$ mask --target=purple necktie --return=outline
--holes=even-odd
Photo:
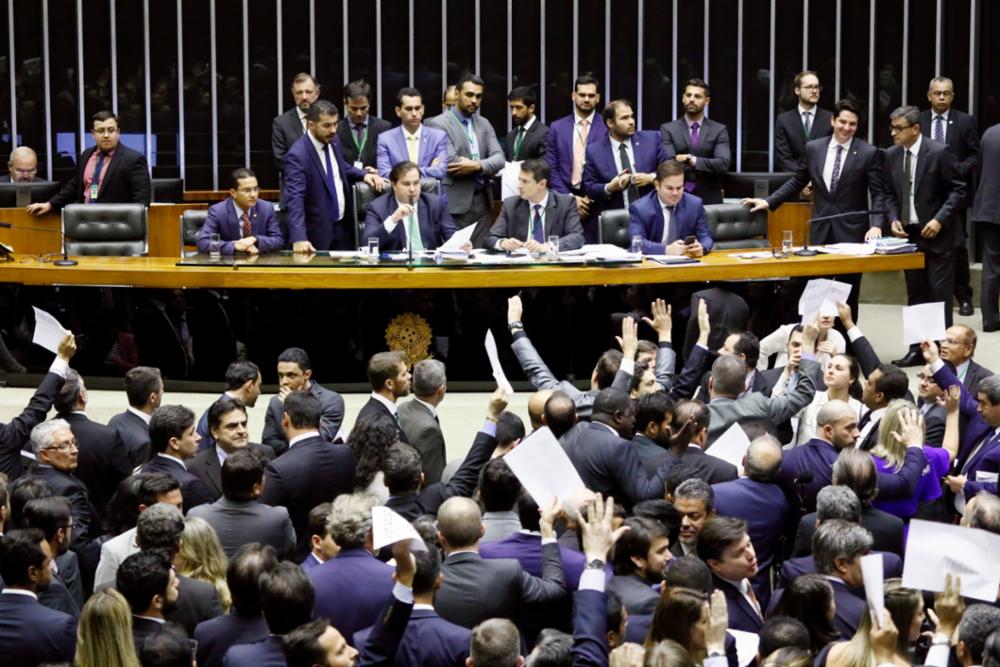
[[[691,148],[692,152],[698,148],[699,136],[699,130],[700,124],[697,122],[693,122],[690,127],[690,140]]]

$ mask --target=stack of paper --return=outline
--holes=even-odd
[[[893,237],[883,237],[869,242],[874,244],[876,254],[904,254],[917,251],[916,245],[904,239]]]

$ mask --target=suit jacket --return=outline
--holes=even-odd
[[[629,616],[650,614],[654,612],[660,597],[660,593],[653,589],[650,583],[638,575],[634,574],[613,576],[607,583],[607,589],[618,594],[621,598],[622,604]]]
[[[519,154],[515,156],[514,151],[520,127],[514,127],[508,134],[505,142],[504,155],[507,162],[511,162],[532,159],[545,158],[546,152],[547,136],[550,129],[536,116],[534,121],[526,131],[521,145]]]
[[[224,654],[223,665],[227,667],[287,667],[287,662],[282,647],[282,636],[270,635],[263,639],[252,643],[232,645]]]
[[[776,116],[774,142],[776,162],[775,167],[776,171],[793,172],[798,171],[805,149],[807,142],[832,135],[832,112],[818,107],[813,108],[813,119],[810,135],[806,135],[799,110],[797,106]]]
[[[448,136],[444,131],[423,124],[420,129],[418,155],[418,164],[421,177],[443,180],[446,172],[448,160]],[[378,172],[384,178],[388,178],[391,169],[400,162],[410,160],[402,125],[379,133],[376,150]]]
[[[207,449],[214,449],[215,444],[215,440],[211,433],[208,423],[208,408],[206,408],[199,418],[196,427],[196,433],[200,436],[199,449],[203,451]],[[230,397],[228,392],[223,392],[219,398],[226,398]],[[221,486],[219,488],[221,495]]]
[[[287,242],[292,243],[308,240],[318,250],[355,248],[353,201],[351,186],[364,178],[365,173],[344,160],[339,142],[335,139],[329,145],[332,151],[332,160],[336,161],[342,185],[342,192],[337,193],[335,202],[333,189],[327,179],[325,169],[310,137],[304,134],[289,149],[284,158],[282,201],[287,213],[285,222]]]
[[[766,609],[766,602],[758,600],[761,610],[757,611],[735,586],[713,574],[713,585],[716,590],[722,590],[726,598],[729,620],[728,628],[758,634],[763,624],[763,613]]]
[[[351,164],[360,161],[364,167],[370,167],[375,168],[377,163],[376,156],[379,136],[383,133],[390,130],[392,126],[388,121],[369,114],[367,120],[366,133],[361,134],[366,137],[360,152],[355,141],[356,137],[350,120],[345,113],[341,119],[337,129],[337,134],[345,161]]]
[[[126,558],[140,551],[136,541],[137,528],[133,527],[127,531],[106,541],[101,545],[100,556],[94,579],[94,590],[109,586],[115,586],[117,569]]]
[[[841,634],[841,638],[847,640],[854,636],[863,614],[867,612],[867,605],[863,592],[859,598],[842,580],[829,580],[834,592],[834,601],[836,608],[835,617],[833,621],[834,628]]]
[[[22,474],[21,451],[28,443],[31,430],[39,423],[45,420],[55,398],[64,383],[64,379],[59,375],[51,372],[46,374],[25,408],[19,415],[6,424],[0,423],[0,471],[12,481]]]
[[[205,223],[198,232],[197,243],[199,252],[208,254],[210,234],[218,234],[221,240],[220,249],[221,254],[230,255],[235,253],[234,242],[242,238],[242,222],[237,218],[234,200],[230,197],[209,207]],[[265,200],[259,200],[249,211],[251,233],[257,240],[256,246],[260,252],[273,252],[281,249],[285,243],[280,224],[276,218],[273,205]]]
[[[140,617],[132,614],[133,638],[136,654],[140,655],[144,641],[150,636],[159,632],[164,624],[152,619]]]
[[[479,150],[479,158],[483,170],[475,175],[457,177],[445,172],[442,181],[448,201],[448,210],[453,216],[465,214],[470,210],[477,187],[481,184],[488,199],[492,202],[492,191],[488,181],[501,170],[506,163],[493,127],[482,115],[475,114],[472,121]],[[448,162],[450,163],[461,157],[472,158],[467,133],[458,117],[458,111],[448,111],[426,121],[427,125],[444,131],[448,138]]]
[[[392,592],[394,567],[380,561],[364,548],[351,548],[340,551],[336,557],[309,571],[308,575],[316,594],[314,617],[325,618],[349,641],[353,641],[354,633],[375,623],[379,612]]]
[[[290,558],[296,551],[296,535],[287,509],[279,506],[273,507],[254,501],[236,501],[223,497],[213,503],[199,506],[191,510],[188,515],[204,519],[215,529],[227,558],[231,558],[244,544],[255,541],[271,545],[276,549],[279,559]]]
[[[947,410],[942,406],[935,402],[923,414],[925,422],[925,433],[924,438],[925,444],[941,447],[946,427]]]
[[[546,139],[545,158],[550,167],[549,188],[563,194],[570,194],[572,184],[571,179],[573,162],[576,118],[575,113],[558,119],[551,124]],[[608,130],[599,111],[594,111],[591,116],[587,139],[587,147],[608,135]]]
[[[139,416],[127,410],[114,416],[109,420],[108,425],[116,430],[119,438],[128,453],[129,463],[133,469],[144,464],[149,461],[152,455],[147,423]]]
[[[397,412],[402,430],[411,444],[421,454],[422,466],[426,486],[440,481],[442,472],[447,462],[445,443],[439,421],[426,406],[415,400],[397,403]]]
[[[32,597],[11,593],[0,593],[0,662],[6,665],[34,665],[50,662],[72,662],[75,654],[76,636],[76,620],[69,615],[45,607]]]
[[[73,596],[63,578],[63,572],[61,571],[57,574],[53,574],[50,584],[45,590],[38,593],[38,601],[47,608],[67,614],[75,619],[79,619],[81,604]],[[71,550],[66,552],[76,556]],[[79,570],[76,574],[79,579]]]
[[[570,195],[565,195],[549,190],[543,217],[544,237],[546,241],[550,235],[559,236],[559,251],[579,249],[584,243],[584,236],[575,199]],[[528,239],[530,220],[533,215],[532,203],[519,196],[511,196],[503,201],[498,217],[490,229],[483,246],[488,249],[495,249],[498,242],[505,238],[515,238],[523,241]]]
[[[378,614],[378,621],[373,627],[364,646],[362,647],[358,661],[358,667],[383,667],[394,664],[396,660],[396,655],[404,636],[414,605],[410,603],[402,602],[392,595]]]
[[[945,133],[945,144],[955,155],[960,176],[966,181],[967,189],[967,204],[971,204],[975,191],[975,178],[980,156],[980,146],[979,135],[974,118],[965,112],[953,108],[948,111],[947,126]],[[920,113],[921,133],[927,138],[933,139],[933,121],[931,109],[926,109]]]
[[[275,165],[280,171],[283,166],[284,157],[290,148],[305,132],[304,126],[299,119],[297,106],[293,107],[275,117],[272,123],[272,149]]]
[[[398,206],[394,192],[390,188],[387,192],[370,202],[366,210],[365,223],[362,238],[366,239],[374,237],[379,238],[379,252],[392,251],[403,251],[406,247],[406,220],[398,221],[392,232],[387,231],[383,223],[395,212]],[[434,250],[444,243],[458,230],[447,209],[446,203],[441,197],[428,193],[421,193],[417,201],[417,220],[423,245],[426,250]]]
[[[100,536],[101,529],[99,517],[86,488],[82,481],[70,473],[64,472],[48,465],[38,464],[32,474],[45,482],[55,495],[65,497],[69,501],[74,523],[72,534],[72,545],[74,549]]]
[[[444,619],[471,629],[488,618],[506,618],[515,621],[527,605],[557,601],[567,594],[558,545],[547,544],[542,547],[543,562],[541,579],[529,575],[516,560],[488,560],[473,552],[461,552],[447,556],[441,566],[443,581],[435,599],[434,608]]]
[[[177,623],[183,627],[189,637],[193,635],[198,624],[214,618],[223,616],[224,614],[217,591],[210,583],[178,574],[178,598],[176,606],[170,613],[166,615],[166,620]]]
[[[151,184],[148,166],[144,155],[119,143],[114,152],[104,175],[100,180],[98,198],[92,203],[135,203],[149,206],[151,199]],[[73,176],[49,202],[55,211],[71,203],[82,203],[84,199],[84,170],[96,146],[83,151],[77,162],[77,168]]]
[[[661,202],[655,190],[630,205],[629,210],[630,217],[629,236],[641,236],[643,240],[643,254],[664,254],[666,246],[678,239],[682,240],[689,235],[696,236],[707,254],[713,248],[713,242],[702,202],[698,197],[685,192],[677,205],[669,223],[667,244],[662,243],[664,222]]]
[[[696,445],[689,445],[679,459],[672,451],[668,455],[671,467],[682,463],[692,467],[697,471],[695,477],[700,478],[710,484],[717,484],[736,480],[739,476],[737,468],[728,462],[708,454],[700,447]]]
[[[869,531],[873,538],[873,550],[902,557],[904,553],[904,523],[900,518],[867,505],[862,508],[862,516],[861,525]],[[816,512],[804,516],[800,519],[794,541],[793,556],[804,556],[812,553],[812,538],[816,529]]]
[[[1000,224],[1000,122],[987,129],[982,137],[982,160],[980,180],[980,185],[976,193],[971,216],[971,220],[995,224]]]
[[[953,153],[944,146],[929,140],[921,140],[913,177],[914,189],[914,204],[919,225],[906,227],[911,242],[917,244],[919,250],[924,252],[941,253],[952,250],[965,241],[963,227],[957,215],[963,205],[967,190],[957,166],[957,161]],[[885,184],[884,193],[884,204],[887,211],[885,219],[889,222],[900,219],[900,203],[902,196],[903,160],[903,148],[894,145],[886,151],[884,159]],[[942,224],[942,230],[933,239],[925,239],[920,234],[920,229],[933,218]]]
[[[211,490],[204,481],[173,459],[162,456],[156,455],[141,469],[141,473],[165,473],[176,479],[180,483],[183,500],[183,508],[185,512],[199,505],[213,502],[215,498]]]
[[[335,391],[327,389],[312,380],[308,392],[321,401],[322,407],[321,421],[319,430],[322,437],[330,442],[335,441],[343,423],[345,412],[344,399]],[[283,402],[275,395],[269,400],[262,436],[263,444],[271,447],[276,455],[282,455],[288,448],[288,442],[281,427],[283,411]]]
[[[231,646],[259,641],[268,637],[268,628],[262,616],[250,618],[240,616],[234,612],[227,615],[214,618],[200,623],[195,629],[193,638],[197,643],[197,663],[202,667],[222,667],[225,654]]]
[[[470,650],[471,630],[442,619],[433,609],[414,609],[412,613],[396,655],[395,665],[399,667],[418,665],[425,667],[452,667],[464,664]],[[353,643],[354,647],[365,646],[374,628],[370,627],[354,633]]]
[[[652,475],[668,460],[680,461],[675,457],[671,457],[670,453],[667,449],[641,433],[636,433],[631,440],[631,445],[635,451],[648,475]]]
[[[187,469],[204,482],[211,492],[213,502],[224,496],[221,481],[221,471],[222,465],[219,460],[219,455],[214,445],[209,449],[203,449],[193,458],[186,462]],[[274,453],[271,447],[250,442],[247,446],[248,450],[256,451],[264,455],[268,461],[273,460]]]
[[[382,403],[371,396],[368,401],[363,405],[355,421],[355,424],[367,419],[372,419],[381,414],[389,416],[398,426],[399,422],[398,418]],[[399,429],[400,441],[404,443],[409,444],[406,434],[400,427]]]
[[[788,559],[781,565],[781,577],[782,587],[786,587],[797,577],[806,574],[816,573],[815,559],[810,555]],[[871,554],[881,553],[882,557],[884,578],[888,579],[902,576],[903,568],[903,562],[901,557],[893,553],[882,552],[878,550],[872,550]]]
[[[696,149],[691,149],[690,131],[685,116],[660,125],[660,132],[667,159],[673,159],[679,154],[692,154],[696,156],[696,164],[693,168],[689,163],[685,163],[685,180],[696,183],[693,193],[698,196],[707,204],[722,203],[722,177],[729,172],[731,161],[731,154],[728,131],[725,125],[704,116],[699,127],[698,145]]]
[[[76,477],[86,485],[90,497],[100,516],[115,491],[119,482],[132,473],[133,468],[127,450],[114,429],[90,420],[84,413],[59,414],[59,417],[68,422],[78,444],[78,466],[74,473]]]
[[[310,546],[310,536],[308,528],[308,516],[313,507],[321,503],[331,501],[340,493],[352,493],[354,486],[355,456],[348,446],[332,444],[318,435],[299,442],[283,455],[270,462],[265,471],[266,483],[260,501],[268,505],[286,506],[298,539],[296,560],[300,560],[308,554]]]
[[[962,382],[966,390],[973,394],[976,393],[980,382],[985,379],[991,377],[994,373],[990,370],[979,364],[974,359],[970,359],[968,368]],[[954,366],[947,364],[954,374],[955,371]]]
[[[883,163],[880,150],[856,137],[852,139],[849,150],[842,160],[841,170],[835,191],[831,193],[823,177],[831,135],[807,142],[803,157],[793,176],[767,198],[768,207],[772,210],[789,201],[797,201],[801,190],[811,181],[814,195],[812,217],[818,218],[877,208],[884,190]],[[869,229],[882,224],[882,215],[871,217],[866,213],[832,220],[821,220],[811,223],[810,243],[818,245],[843,242],[860,243]]]
[[[536,577],[541,577],[543,573],[543,554],[540,534],[518,531],[501,540],[480,543],[480,556],[485,559],[517,559],[527,573]],[[579,585],[579,579],[586,565],[586,559],[581,552],[561,546],[559,549],[565,581],[568,590],[576,590]]]

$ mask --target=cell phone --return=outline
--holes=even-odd
[[[685,245],[692,245],[696,243],[697,239],[695,235],[689,235],[685,237],[684,237],[683,241]]]

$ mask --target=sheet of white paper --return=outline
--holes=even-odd
[[[586,488],[577,471],[556,438],[546,426],[535,431],[504,456],[506,462],[525,489],[540,507],[546,507],[554,496],[566,503],[572,503],[587,494]]]
[[[756,656],[759,649],[759,643],[760,639],[758,634],[739,630],[728,629],[727,633],[733,636],[735,641],[739,667],[746,667]]]
[[[750,440],[738,422],[734,423],[706,449],[705,453],[728,462],[742,470],[742,461],[750,444]]]
[[[485,347],[491,366],[493,375],[499,387],[503,388],[506,393],[510,396],[514,393],[513,389],[506,377],[499,360],[497,346],[492,331],[488,329],[485,338]]]
[[[823,314],[836,315],[836,303],[846,303],[852,288],[850,284],[827,279],[813,279],[808,282],[799,302],[799,313],[802,317],[802,323],[810,322],[818,313]]]
[[[865,594],[869,609],[873,613],[875,622],[881,627],[884,607],[884,578],[883,557],[881,553],[865,555],[861,559],[861,565]]]
[[[903,332],[903,341],[904,345],[919,343],[925,340],[932,340],[936,341],[945,339],[945,306],[943,302],[934,302],[905,307],[902,312]]]
[[[519,185],[519,177],[522,161],[507,162],[501,172],[501,190],[503,199],[513,196],[520,196]]]
[[[58,352],[59,345],[65,337],[68,332],[59,322],[56,318],[47,312],[33,306],[36,323],[32,342],[54,353]]]
[[[838,243],[824,246],[814,246],[814,248],[820,252],[832,254],[858,256],[862,256],[874,254],[876,249],[875,244],[863,243]]]
[[[401,516],[389,508],[382,506],[374,506],[372,512],[373,547],[376,551],[385,546],[393,544],[403,540],[411,540],[410,547],[412,551],[427,551],[426,546],[419,534],[413,526]]]
[[[475,232],[476,224],[471,224],[459,229],[439,248],[443,251],[459,250],[464,243],[471,240],[474,230]]]
[[[904,560],[903,587],[932,591],[944,591],[945,575],[949,573],[961,577],[961,595],[989,602],[995,601],[1000,587],[1000,569],[996,565],[995,555],[1000,552],[1000,536],[980,529],[974,529],[948,524],[913,519],[910,523]]]

